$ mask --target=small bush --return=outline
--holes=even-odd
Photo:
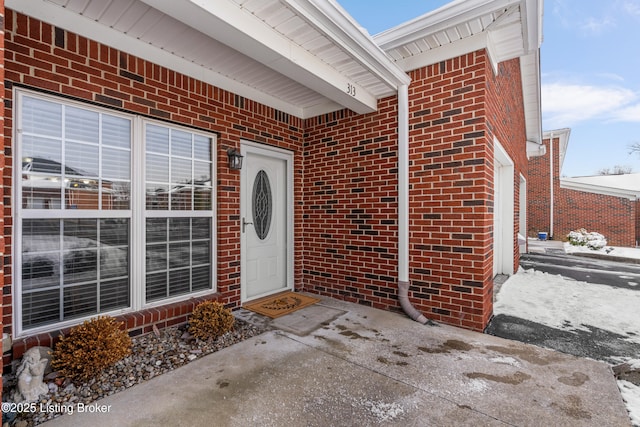
[[[113,365],[131,352],[132,341],[126,330],[119,329],[124,322],[116,322],[114,318],[107,316],[99,316],[72,328],[68,336],[64,336],[57,344],[52,354],[52,367],[58,371],[62,376],[67,376],[75,379],[86,380],[98,374],[104,369]]]
[[[582,228],[575,231],[570,232],[567,237],[571,245],[578,246],[586,246],[593,250],[599,250],[607,245],[607,241],[603,235],[599,233],[595,232],[588,232],[586,229]]]
[[[230,310],[225,308],[222,304],[214,301],[206,301],[197,305],[191,315],[189,322],[189,333],[195,337],[204,340],[212,338],[216,338],[231,330],[234,323],[234,318]]]

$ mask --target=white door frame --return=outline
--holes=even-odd
[[[294,172],[294,155],[291,151],[258,143],[246,140],[241,140],[240,149],[242,155],[245,156],[245,163],[247,160],[247,153],[255,153],[286,161],[287,188],[286,197],[287,214],[286,225],[287,264],[286,269],[287,284],[285,289],[293,290],[294,286]],[[240,217],[238,222],[240,227],[241,265],[241,303],[261,297],[261,295],[250,298],[247,297],[247,283],[245,271],[246,255],[246,234],[242,232],[242,217],[247,211],[245,191],[251,191],[246,182],[244,172],[241,172],[240,199]]]
[[[494,140],[494,212],[493,255],[494,259],[493,268],[493,275],[502,274],[510,275],[514,273],[513,267],[514,261],[514,174],[514,163],[496,138]]]

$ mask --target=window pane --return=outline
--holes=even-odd
[[[62,145],[60,140],[42,138],[25,134],[22,138],[22,170],[26,172],[36,173],[60,175],[62,170],[61,164],[62,160]]]
[[[167,289],[167,272],[161,272],[163,273],[147,274],[146,281],[146,302],[157,300],[167,297],[168,292]]]
[[[203,160],[210,161],[212,157],[211,154],[211,149],[212,143],[211,138],[204,137],[200,135],[194,135],[194,158],[199,160]]]
[[[174,187],[171,193],[171,210],[192,210],[193,208],[192,204],[193,198],[193,189],[190,185],[185,187]]]
[[[22,318],[23,328],[29,328],[54,323],[60,321],[60,293],[58,289],[49,290],[34,292],[22,292]]]
[[[175,184],[193,184],[192,175],[192,164],[191,160],[186,160],[174,158],[173,157],[171,167],[171,182]]]
[[[129,246],[129,219],[101,219],[100,222],[101,240],[100,238],[101,243],[113,246]]]
[[[171,218],[169,221],[169,237],[170,241],[190,240],[190,225],[191,221],[190,218]]]
[[[176,268],[189,267],[191,263],[190,256],[190,244],[187,242],[183,243],[173,243],[169,245],[169,268]]]
[[[131,189],[131,182],[123,182],[102,180],[102,209],[107,210],[126,210],[130,209]]]
[[[191,134],[186,132],[175,130],[171,130],[171,154],[175,156],[187,157],[192,158],[192,145]]]
[[[63,221],[64,233],[64,249],[77,249],[80,247],[89,247],[93,248],[97,247],[98,235],[97,219],[69,219]]]
[[[146,246],[146,269],[148,273],[159,271],[165,271],[167,268],[167,244],[151,244]]]
[[[100,306],[102,311],[108,311],[120,308],[127,308],[130,304],[129,281],[127,277],[123,279],[108,281],[103,281],[100,288]]]
[[[94,179],[69,179],[65,191],[65,204],[67,209],[99,209],[100,196],[99,194],[98,181]]]
[[[67,106],[65,110],[65,138],[70,139],[93,143],[97,144],[99,141],[99,113],[93,111]]]
[[[98,312],[97,299],[97,285],[93,283],[85,285],[66,287],[64,290],[64,305],[63,307],[65,320],[72,318],[93,314]]]
[[[148,218],[146,222],[146,239],[147,243],[160,242],[167,242],[167,220],[164,218]]]
[[[207,218],[147,218],[147,252],[146,256],[147,274],[147,301],[151,301],[149,296],[158,299],[180,294],[209,289],[212,287],[211,272],[212,253],[211,246],[211,217]],[[196,240],[191,240],[191,235],[200,237]],[[167,243],[167,229],[169,233],[169,238]],[[169,286],[168,295],[166,288],[167,284]],[[169,281],[165,278],[168,273]]]
[[[40,289],[60,285],[60,272],[59,268],[61,252],[60,223],[58,220],[24,220],[22,234],[22,290]]]
[[[211,185],[211,162],[203,162],[195,161],[194,164],[194,172],[195,184],[200,185]]]
[[[194,187],[194,210],[212,210],[212,189],[209,187]]]
[[[210,264],[210,246],[208,241],[204,242],[193,242],[192,247],[193,248],[192,261],[194,265],[203,264]]]
[[[169,158],[165,156],[161,156],[152,154],[146,154],[146,180],[149,181],[164,183],[169,183]]]
[[[127,119],[104,114],[102,117],[102,141],[103,145],[115,147],[125,148],[129,149],[131,146],[131,121]]]
[[[169,129],[164,127],[157,126],[151,125],[146,125],[146,151],[156,153],[169,154]]]
[[[149,184],[146,187],[146,209],[151,210],[168,210],[169,204],[169,188],[167,185]]]
[[[30,97],[24,95],[21,115],[22,113],[22,125],[24,133],[43,135],[60,138],[62,134],[62,107],[60,104]]]
[[[192,218],[193,230],[193,234],[192,232],[193,239],[211,239],[211,219],[202,217],[200,218]]]
[[[73,143],[67,142],[65,149],[65,170],[72,173],[66,173],[73,176],[92,177],[99,177],[98,146],[85,144]]]
[[[211,289],[211,269],[208,265],[204,267],[199,267],[193,268],[192,277],[192,287],[193,291]]]
[[[102,177],[110,179],[128,180],[131,176],[130,157],[130,152],[125,150],[112,149],[108,148],[102,148]]]
[[[190,269],[181,269],[181,270],[170,271],[169,286],[169,296],[173,296],[183,294],[190,292]]]
[[[98,259],[97,250],[85,249],[67,251],[64,255],[64,283],[67,284],[94,281],[97,281],[97,261]]]
[[[129,274],[129,265],[128,261],[129,257],[129,253],[128,248],[122,248],[102,246],[100,252],[100,279],[105,279],[109,278],[122,277],[126,278]]]

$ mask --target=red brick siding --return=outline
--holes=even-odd
[[[489,124],[489,133],[496,138],[514,163],[513,187],[514,191],[514,219],[513,228],[515,237],[513,243],[514,262],[513,271],[517,271],[519,266],[519,247],[517,237],[518,233],[526,236],[526,230],[520,230],[520,174],[527,179],[528,173],[528,162],[526,152],[526,125],[524,111],[520,62],[518,58],[498,64],[498,75],[492,73],[492,69],[487,63],[487,75],[492,77],[488,86],[487,105]]]
[[[7,100],[6,119],[4,124],[5,152],[11,153],[13,119],[12,102],[14,85],[66,96],[203,130],[218,133],[217,150],[217,293],[210,295],[231,307],[238,306],[240,299],[240,244],[239,205],[240,173],[228,169],[226,151],[228,147],[238,147],[241,138],[281,147],[294,152],[295,182],[295,281],[300,284],[302,266],[301,249],[301,231],[302,161],[303,121],[273,109],[103,45],[7,9],[6,18],[6,88],[3,92]],[[6,285],[3,296],[3,317],[4,331],[12,334],[11,220],[5,224],[6,245],[4,268]],[[174,309],[157,308],[159,315],[143,325],[136,319],[136,328],[147,330],[152,323],[186,321],[183,307],[177,316]],[[5,186],[11,187],[13,158],[8,154],[3,176]],[[10,199],[5,199],[4,213],[8,220],[12,215]],[[188,301],[179,306],[189,308],[193,304]]]
[[[397,98],[393,97],[378,101],[378,112],[360,116],[346,110],[308,120],[306,124],[304,195],[304,285],[306,290],[384,309],[397,309],[397,144]]]
[[[551,219],[550,211],[551,207],[550,174],[550,163],[549,165],[550,151],[549,142],[547,138],[543,143],[546,148],[546,154],[538,157],[533,157],[529,160],[527,190],[527,235],[530,237],[537,237],[539,232],[545,232],[549,233],[551,229],[550,223]]]
[[[554,172],[554,211],[553,238],[557,240],[565,240],[568,233],[573,230],[584,228],[590,231],[596,231],[602,234],[607,238],[608,244],[616,246],[635,246],[639,231],[638,208],[638,202],[621,197],[597,194],[574,190],[560,187],[559,138],[553,138]],[[549,145],[549,139],[545,139],[544,143],[547,147],[547,154],[537,158],[533,158],[529,163],[529,236],[536,237],[538,231],[545,231],[550,232],[550,179],[549,174],[551,149]]]
[[[412,82],[409,89],[410,127],[410,274],[412,303],[429,317],[451,324],[482,331],[492,314],[492,196],[493,192],[492,143],[494,133],[501,140],[516,162],[518,173],[523,169],[522,159],[517,150],[524,147],[524,123],[518,63],[509,63],[496,78],[484,54],[484,50],[411,72]],[[395,197],[397,153],[397,97],[380,101],[378,112],[363,116],[344,112],[307,121],[305,168],[305,264],[304,275],[305,289],[381,308],[397,310],[397,201]],[[500,104],[489,108],[487,90],[491,101]]]
[[[5,69],[4,64],[5,40],[4,23],[5,11],[4,0],[0,0],[0,95],[3,99],[0,99],[0,129],[4,128],[4,96]],[[10,198],[11,194],[10,187],[5,190],[5,182],[0,188],[0,211],[3,215],[0,216],[0,230],[5,230],[5,226],[10,228],[11,223],[10,216],[6,216],[10,220],[5,222],[5,197]],[[0,233],[0,262],[5,263],[5,242],[4,233]],[[5,160],[5,149],[0,152],[0,174],[4,170]],[[4,271],[0,268],[0,290],[4,291]],[[0,146],[4,148],[4,136],[0,131]],[[0,301],[0,313],[6,310],[4,301]],[[4,330],[3,325],[3,317],[0,315],[0,330]],[[2,341],[0,341],[0,354],[3,352]],[[2,373],[0,370],[0,381],[2,378]],[[0,389],[0,400],[2,396],[2,392]]]
[[[584,228],[590,231],[595,231],[604,235],[609,245],[618,246],[635,246],[635,219],[637,202],[624,198],[590,193],[561,188],[556,197],[554,220],[554,239],[559,240],[565,240],[568,233],[573,230]]]
[[[640,201],[639,199],[636,203],[635,209],[636,217],[636,226],[635,224],[636,230],[636,238],[635,245],[639,247],[640,247]]]

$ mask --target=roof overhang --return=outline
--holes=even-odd
[[[559,169],[561,172],[563,165],[564,161],[568,147],[571,130],[572,129],[568,128],[556,129],[558,130],[545,131],[543,135],[543,139],[545,140],[553,138],[554,139],[559,139]]]
[[[405,71],[416,69],[482,49],[486,49],[495,72],[500,62],[520,57],[527,140],[541,145],[542,129],[540,71],[540,58],[539,49],[542,42],[542,30],[543,0],[457,0],[440,8],[394,28],[375,35],[374,39],[387,54]]]
[[[560,178],[560,185],[561,188],[591,193],[624,198],[633,201],[640,200],[640,192],[631,190],[583,182],[578,179],[572,178]]]
[[[345,108],[361,113],[376,111],[378,99],[396,93],[398,85],[409,83],[409,77],[392,63],[375,43],[339,5],[321,0],[150,0],[117,0],[109,2],[102,0],[5,0],[6,7],[192,77],[298,117],[305,118]]]

